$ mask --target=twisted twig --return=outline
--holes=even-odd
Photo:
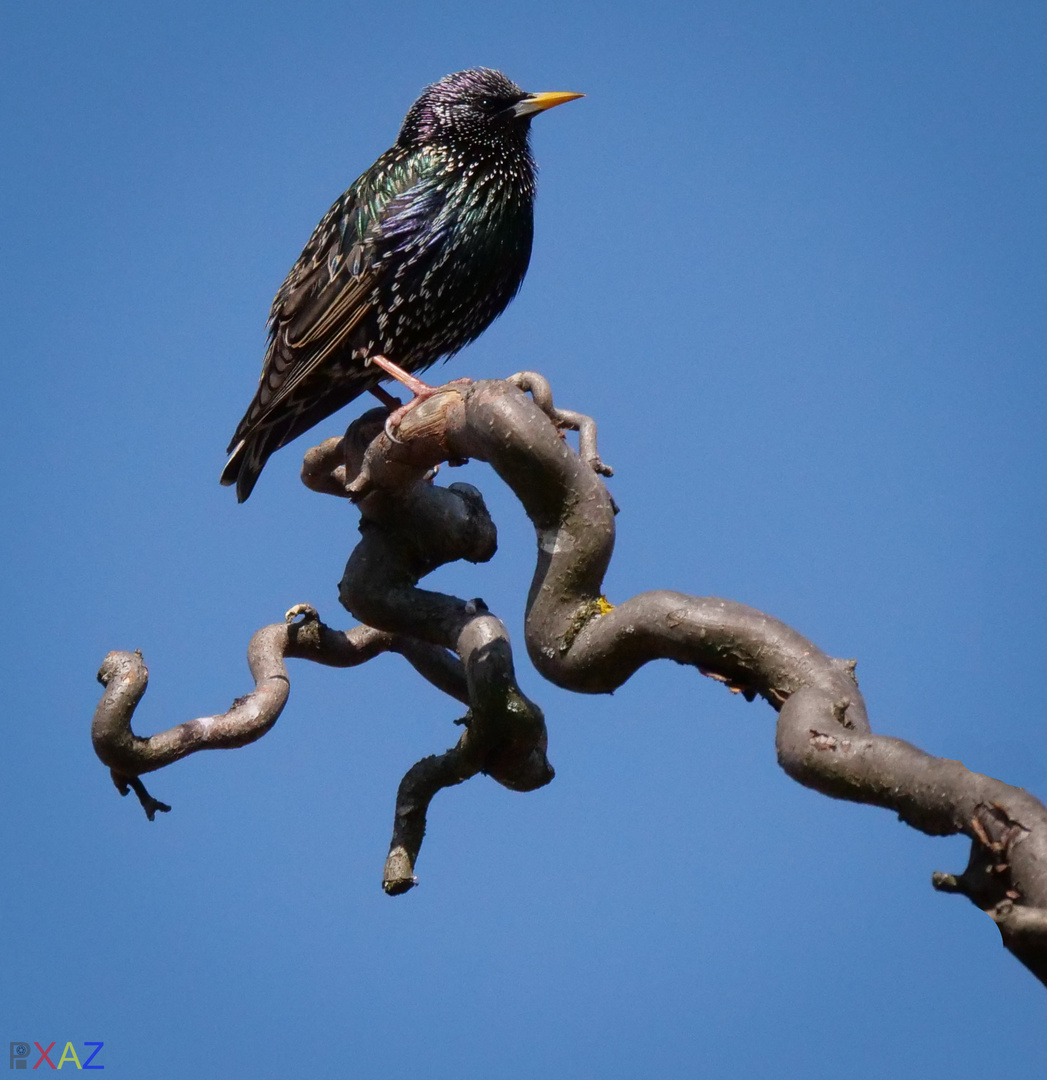
[[[133,788],[151,821],[157,811],[168,811],[170,807],[152,798],[138,778],[200,750],[243,746],[260,738],[274,725],[288,699],[290,686],[284,659],[290,657],[308,659],[334,667],[354,667],[383,652],[400,652],[429,681],[458,700],[467,701],[465,679],[459,661],[444,650],[427,643],[361,626],[345,632],[335,631],[320,622],[314,608],[301,604],[289,611],[287,621],[262,628],[250,640],[247,659],[255,684],[254,690],[236,700],[226,713],[191,720],[144,739],[131,730],[131,718],[148,685],[148,671],[140,652],[109,652],[97,676],[106,689],[92,719],[92,739],[97,756],[110,768],[113,781],[123,795]],[[304,614],[304,622],[289,621]]]

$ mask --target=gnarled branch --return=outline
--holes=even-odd
[[[537,565],[527,601],[525,636],[529,657],[542,675],[559,686],[582,693],[609,693],[650,660],[669,659],[693,666],[750,699],[760,695],[778,711],[776,748],[783,768],[798,781],[830,796],[890,808],[911,826],[931,835],[967,834],[971,841],[970,863],[961,875],[936,874],[932,882],[942,891],[962,892],[996,921],[1005,945],[1042,981],[1047,983],[1047,807],[1026,792],[872,731],[851,661],[832,659],[788,625],[743,604],[667,591],[646,592],[613,607],[601,593],[614,542],[614,505],[599,475],[609,473],[595,450],[595,427],[583,416],[555,409],[547,382],[525,372],[506,381],[450,385],[406,414],[392,439],[382,429],[385,411],[376,410],[307,455],[302,478],[313,489],[350,498],[360,506],[362,539],[350,558],[339,590],[343,605],[369,626],[357,630],[426,644],[446,659],[452,649],[461,660],[470,708],[464,735],[454,749],[414,765],[401,784],[385,886],[390,893],[409,889],[429,801],[436,791],[484,770],[509,787],[527,790],[551,779],[542,713],[518,691],[504,627],[479,600],[465,601],[416,588],[423,575],[450,559],[484,560],[494,552],[494,531],[478,492],[467,485],[435,486],[430,480],[442,462],[486,460],[520,499],[537,532]],[[136,746],[128,724],[135,699],[133,664],[120,653],[110,671],[127,682],[126,694],[100,706],[103,731],[115,726],[105,710],[126,714],[110,765],[122,782],[185,754],[183,725],[159,737],[151,751],[119,756]],[[238,745],[267,731],[264,707],[245,723],[237,705],[227,716],[228,742],[208,745]],[[286,700],[286,671],[258,668],[256,694]],[[561,438],[561,428],[579,429],[581,457]],[[225,730],[220,718],[208,718],[207,732]]]
[[[342,633],[325,626],[310,605],[298,605],[289,611],[285,622],[264,627],[254,634],[248,646],[248,662],[256,688],[235,701],[226,713],[194,719],[147,738],[133,733],[130,721],[148,685],[148,671],[140,652],[109,652],[97,675],[105,690],[92,721],[92,741],[98,758],[110,768],[112,779],[122,795],[134,789],[151,821],[157,811],[170,811],[170,807],[152,798],[138,779],[142,774],[155,771],[200,750],[241,747],[260,738],[276,723],[291,690],[284,658],[297,657],[336,667],[353,667],[383,652],[399,652],[433,685],[463,702],[468,700],[464,673],[458,660],[437,646],[362,626]],[[302,614],[304,622],[291,621]]]

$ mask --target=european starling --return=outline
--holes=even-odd
[[[234,435],[221,483],[236,484],[238,501],[248,498],[269,455],[397,371],[418,372],[474,340],[506,307],[522,284],[531,253],[536,170],[528,144],[532,115],[582,95],[573,93],[526,93],[498,71],[480,68],[451,74],[426,88],[409,110],[395,144],[338,199],[318,225],[275,298],[269,317],[269,340],[257,393]]]

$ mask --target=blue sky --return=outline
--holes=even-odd
[[[89,746],[96,668],[110,648],[142,648],[153,678],[135,723],[143,735],[222,708],[251,685],[243,658],[249,634],[301,600],[346,626],[334,588],[356,534],[353,509],[308,492],[296,480],[302,452],[352,413],[273,457],[247,505],[216,484],[229,436],[254,391],[270,298],[325,208],[390,142],[420,87],[450,70],[495,65],[527,88],[581,90],[588,97],[536,120],[533,141],[542,172],[531,273],[510,311],[445,371],[487,378],[535,367],[551,378],[559,403],[595,415],[621,515],[610,599],[661,586],[746,601],[788,621],[835,655],[855,657],[875,728],[1047,796],[1043,704],[1047,245],[1047,10],[1040,4],[849,2],[250,4],[184,2],[8,5],[0,16],[6,345],[4,653],[8,666],[0,1041],[103,1041],[106,1074],[139,1078],[328,1076],[552,1078],[925,1076],[945,1059],[954,1078],[1038,1074],[1047,1051],[1042,987],[1001,948],[994,926],[967,902],[931,891],[930,872],[963,868],[967,843],[922,837],[879,810],[836,803],[794,785],[775,766],[772,714],[675,665],[651,665],[611,698],[572,697],[542,683],[518,650],[523,688],[546,709],[556,781],[524,796],[481,778],[437,797],[413,893],[389,900],[379,886],[397,782],[414,760],[452,745],[458,710],[392,657],[346,673],[294,663],[291,700],[275,730],[252,748],[195,756],[150,778],[150,789],[175,809],[152,824],[116,793]],[[501,550],[491,565],[441,569],[434,585],[488,601],[518,639],[535,544],[526,520],[489,471],[469,466],[499,522]]]

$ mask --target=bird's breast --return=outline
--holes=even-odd
[[[522,178],[505,172],[476,170],[463,176],[445,192],[440,210],[408,247],[389,252],[379,269],[374,309],[378,312],[378,345],[394,359],[415,370],[429,365],[441,356],[451,354],[479,335],[505,308],[520,287],[529,262],[533,233],[533,183],[520,183]]]

